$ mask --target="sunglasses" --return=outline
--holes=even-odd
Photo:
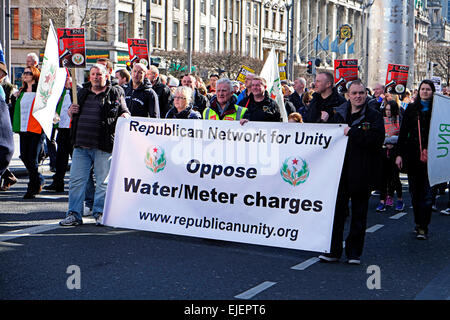
[[[33,73],[29,71],[25,71],[27,72],[23,72],[22,75],[33,75]]]

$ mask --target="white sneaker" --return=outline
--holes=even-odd
[[[76,226],[81,225],[84,223],[81,221],[77,220],[74,214],[69,214],[67,217],[59,222],[59,225],[64,226]]]
[[[349,264],[354,265],[360,265],[361,262],[360,259],[354,258],[356,259],[350,259],[346,262]]]
[[[91,216],[93,214],[92,209],[89,208],[85,206],[84,209],[83,216]]]
[[[450,215],[450,207],[449,207],[446,209],[441,211],[441,214],[446,215]]]
[[[104,225],[102,223],[103,215],[101,214],[99,214],[95,219],[96,226],[100,226]]]

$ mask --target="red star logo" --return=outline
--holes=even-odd
[[[153,151],[155,153],[159,150],[156,148],[154,148]]]
[[[295,159],[291,162],[293,162],[293,164],[297,165],[298,164],[298,160],[296,159]]]
[[[52,76],[53,75],[50,74],[46,75],[45,80],[46,83],[48,83],[52,80]]]

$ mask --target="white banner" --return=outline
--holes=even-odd
[[[120,118],[117,124],[115,141],[105,205],[103,221],[104,225],[174,234],[329,253],[337,191],[347,142],[342,125],[250,122],[241,127],[240,122],[204,120],[174,120],[133,117],[129,119]]]
[[[429,181],[431,186],[450,181],[450,157],[449,153],[450,145],[450,97],[438,94],[435,94],[433,100],[433,105],[428,144],[428,162],[427,162]]]

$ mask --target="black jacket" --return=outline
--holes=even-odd
[[[322,122],[321,119],[321,111],[325,111],[329,114],[329,118],[328,123],[333,116],[334,112],[334,108],[339,106],[346,102],[346,99],[337,92],[336,88],[332,88],[332,94],[325,99],[322,98],[321,94],[317,93],[313,93],[313,98],[308,108],[309,109],[303,122],[314,123],[318,123]]]
[[[125,102],[123,90],[119,85],[111,85],[108,80],[103,103],[100,107],[101,111],[101,119],[102,117],[101,130],[102,134],[100,135],[101,139],[99,149],[105,152],[111,153],[113,148],[116,122],[118,117],[124,113],[130,113]],[[84,103],[91,89],[91,83],[89,82],[84,84],[77,94],[78,104],[80,107],[79,113],[73,115],[70,129],[71,143],[75,145],[76,132],[77,130],[79,117],[82,112]]]
[[[170,88],[166,85],[165,85],[161,82],[159,76],[156,81],[152,86],[153,91],[154,90],[158,97],[160,114],[162,119],[166,115],[170,108],[172,98]]]
[[[267,91],[266,91],[264,96],[264,100],[260,102],[255,102],[253,94],[249,94],[249,100],[247,106],[247,111],[244,115],[244,118],[250,121],[259,121],[274,122],[278,122],[282,121],[280,112],[280,108],[274,100],[270,98]]]
[[[180,112],[174,107],[171,108],[167,113],[165,117],[165,118],[172,119],[201,119],[201,115],[197,111],[193,110],[191,105],[189,105],[186,109]]]
[[[348,140],[341,178],[341,185],[343,182],[350,193],[373,191],[376,186],[381,168],[380,166],[381,162],[382,147],[385,136],[384,122],[381,113],[370,108],[366,102],[359,113],[351,115],[351,107],[350,102],[346,102],[334,110],[336,111],[330,122],[348,124],[351,128],[348,133]]]
[[[144,81],[137,89],[133,89],[132,79],[129,83],[125,91],[125,100],[128,108],[132,116],[156,118],[160,117],[159,103],[158,98],[155,92],[152,88],[150,83],[148,79],[144,77]]]
[[[210,106],[210,104],[208,98],[204,96],[195,88],[194,92],[193,105],[193,109],[197,111],[202,115],[204,110],[208,107]]]
[[[432,104],[431,102],[428,111],[422,111],[422,106],[420,102],[417,102],[409,104],[404,113],[401,124],[397,147],[398,155],[402,156],[403,168],[402,170],[408,173],[420,171],[425,172],[427,171],[427,164],[420,161],[419,127],[418,118],[420,119],[421,137],[422,149],[427,149],[431,117],[432,109]]]
[[[302,99],[303,93],[301,97],[297,92],[293,92],[288,98],[288,99],[294,106],[296,110],[296,112],[300,112],[298,111],[305,106],[302,101]]]

